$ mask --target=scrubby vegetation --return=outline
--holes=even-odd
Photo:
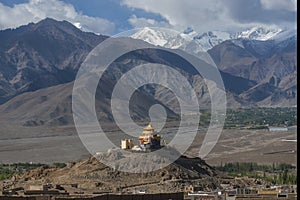
[[[38,167],[42,166],[42,164],[38,163],[39,164],[25,163],[17,163],[13,164],[0,164],[0,180],[8,179],[9,178],[15,174],[19,174],[23,173],[27,171],[29,171]]]
[[[249,129],[266,129],[270,126],[274,126],[287,127],[297,125],[297,108],[293,107],[286,108],[260,108],[238,109],[227,109],[226,113],[226,117],[224,127],[226,129],[234,129],[238,128]],[[200,125],[209,125],[211,115],[208,110],[201,110],[201,116]]]
[[[290,164],[283,163],[277,164],[273,163],[273,165],[260,165],[256,163],[251,162],[247,163],[240,163],[236,162],[238,163],[226,163],[223,165],[215,167],[217,169],[224,172],[228,173],[228,174],[236,177],[240,176],[246,176],[256,178],[260,178],[274,184],[297,184],[297,180],[296,167]]]
[[[11,178],[14,174],[20,174],[31,170],[42,166],[46,166],[48,165],[37,163],[16,163],[12,164],[0,164],[0,181],[3,180]],[[53,165],[58,168],[61,168],[66,166],[66,164],[64,163],[54,163]]]
[[[231,110],[227,110],[225,128],[238,127],[248,126],[250,128],[254,128],[258,129],[267,128],[267,126],[293,126],[297,124],[297,108],[291,107],[289,108],[258,108]]]

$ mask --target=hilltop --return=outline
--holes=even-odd
[[[115,193],[118,192],[131,193],[137,190],[147,190],[147,193],[172,192],[176,192],[183,191],[185,186],[193,185],[198,187],[201,191],[212,191],[220,187],[221,182],[225,182],[235,184],[236,180],[222,174],[210,166],[203,160],[199,158],[189,158],[185,156],[181,156],[178,160],[164,168],[153,172],[145,173],[131,173],[121,172],[108,167],[100,162],[94,157],[78,162],[69,163],[63,168],[56,167],[42,166],[23,174],[14,176],[11,184],[6,186],[6,188],[18,187],[22,187],[26,190],[31,185],[36,185],[51,184],[52,186],[59,185],[70,193],[83,192],[86,194],[111,192]],[[251,184],[251,181],[247,180],[239,180],[239,186]],[[77,188],[72,188],[70,184],[77,184]]]

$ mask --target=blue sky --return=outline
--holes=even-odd
[[[141,28],[146,26],[167,27],[182,31],[188,27],[191,27],[198,32],[203,32],[211,30],[238,31],[247,29],[256,26],[278,27],[285,29],[296,28],[297,0],[201,0],[0,0],[0,29],[13,28],[32,22],[37,22],[46,17],[50,17],[59,20],[67,20],[84,30],[102,34],[110,35],[134,28]]]
[[[149,12],[146,12],[142,9],[133,9],[121,4],[119,0],[89,0],[89,1],[88,5],[86,0],[65,0],[63,1],[72,4],[78,11],[83,13],[83,14],[95,17],[98,17],[105,18],[113,22],[116,26],[116,28],[115,33],[119,33],[120,31],[124,31],[133,28],[128,21],[129,18],[133,15],[137,16],[138,17],[142,17],[151,18],[160,21],[166,21],[158,14],[153,13]]]

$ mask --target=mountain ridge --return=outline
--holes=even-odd
[[[8,42],[0,44],[0,104],[0,115],[3,121],[17,120],[21,125],[32,126],[47,124],[52,125],[64,125],[73,123],[71,107],[71,99],[72,85],[78,69],[88,53],[97,45],[109,37],[83,32],[68,22],[60,22],[49,18],[38,23],[20,27],[13,30],[0,31],[0,39]],[[221,42],[208,51],[219,69],[222,76],[227,94],[227,105],[231,108],[258,106],[296,106],[297,89],[296,44],[296,36],[279,42],[234,39]],[[198,75],[191,72],[183,61],[158,50],[146,51],[139,51],[133,52],[118,60],[112,65],[116,68],[107,77],[104,83],[103,95],[98,95],[97,103],[99,111],[98,115],[99,119],[109,122],[113,120],[108,97],[120,75],[138,64],[153,63],[159,63],[171,66],[183,73],[194,87],[202,106],[206,105],[209,109],[210,99],[204,80]],[[176,105],[176,99],[162,88],[150,86],[141,89],[136,95],[134,101],[136,110],[132,113],[135,119],[140,120],[148,118],[148,109],[152,104],[159,103],[166,109],[169,115],[176,118],[179,111]],[[47,93],[57,95],[56,101],[52,98],[47,97]],[[168,44],[176,44],[176,41],[172,41]],[[138,42],[133,38],[130,42]],[[264,46],[266,49],[256,49]]]
[[[202,33],[198,33],[191,29],[182,32],[173,31],[168,29],[151,27],[147,27],[138,30],[133,34],[129,36],[135,39],[141,39],[148,42],[152,44],[174,49],[177,48],[185,49],[185,47],[191,45],[188,43],[194,43],[198,44],[198,49],[194,49],[193,52],[205,51],[209,50],[215,46],[218,45],[227,40],[245,40],[264,41],[268,41],[272,40],[273,42],[278,43],[282,41],[295,36],[297,31],[293,30],[285,30],[277,28],[267,27],[254,27],[250,29],[243,31],[237,32],[215,31],[209,31]]]
[[[65,21],[60,22],[48,18],[35,24],[32,23],[15,29],[8,29],[0,32],[0,66],[2,66],[0,69],[0,94],[6,91],[11,91],[5,95],[1,95],[0,100],[1,104],[12,97],[27,91],[33,91],[42,88],[68,82],[74,80],[76,74],[75,70],[79,68],[80,64],[93,47],[103,41],[108,36],[98,36],[94,34],[82,32],[71,24]],[[46,78],[47,82],[44,81]]]

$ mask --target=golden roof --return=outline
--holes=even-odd
[[[154,130],[154,129],[150,123],[145,129],[144,127],[144,130],[149,131]]]

